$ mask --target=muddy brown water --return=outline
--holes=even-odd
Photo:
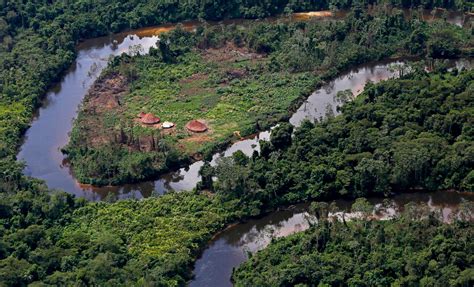
[[[190,287],[232,286],[231,277],[233,270],[248,259],[248,253],[254,253],[264,248],[275,238],[287,236],[293,233],[303,231],[309,228],[309,222],[316,221],[308,213],[308,204],[300,204],[287,209],[274,212],[266,216],[233,226],[221,233],[212,240],[201,256],[196,262],[193,274],[194,278],[190,283]],[[373,214],[377,219],[387,219],[396,215],[404,209],[404,205],[408,203],[425,204],[430,210],[437,211],[442,215],[443,220],[449,221],[458,213],[458,207],[461,202],[474,200],[474,194],[441,191],[432,193],[422,192],[399,194],[390,199],[390,208],[382,208],[383,198],[372,198],[368,200],[376,207]],[[335,203],[340,211],[334,215],[339,216],[344,210],[346,219],[359,216],[349,211],[353,201],[339,200]]]
[[[60,148],[67,144],[73,121],[81,102],[90,86],[106,65],[109,57],[130,51],[130,47],[141,45],[144,51],[155,45],[159,34],[174,29],[177,25],[160,25],[89,40],[78,45],[78,55],[75,62],[66,73],[60,82],[50,89],[27,134],[17,158],[26,162],[25,174],[44,180],[50,188],[62,190],[92,200],[100,200],[112,193],[121,198],[139,198],[162,193],[171,190],[188,190],[193,189],[199,179],[198,171],[204,162],[198,162],[174,172],[166,174],[153,181],[109,187],[96,187],[81,185],[75,180],[61,153]],[[246,260],[248,252],[255,252],[267,246],[273,237],[281,237],[308,228],[308,204],[301,204],[232,227],[224,231],[211,241],[196,264],[194,271],[195,278],[190,282],[190,286],[231,286],[230,277],[233,269]],[[313,93],[291,117],[290,122],[297,126],[304,119],[314,120],[324,116],[329,109],[336,113],[337,101],[335,97],[338,91],[349,89],[355,94],[360,93],[368,80],[375,82],[398,76],[390,67],[392,63],[399,64],[404,61],[390,61],[367,64],[348,71]],[[425,203],[433,209],[440,209],[445,219],[456,211],[460,202],[474,200],[473,195],[451,192],[443,192],[429,193],[419,192],[398,195],[392,198],[393,208],[377,213],[378,219],[395,214],[408,202]],[[264,131],[253,137],[233,144],[223,152],[213,156],[213,165],[219,157],[232,155],[236,150],[241,150],[250,156],[253,150],[259,150],[258,139],[268,140],[271,131]],[[331,16],[326,12],[295,13],[289,20],[307,20],[310,16],[317,20],[344,17],[344,12]],[[465,16],[457,13],[448,13],[448,22],[461,26],[465,21]],[[339,200],[337,204],[341,211],[348,209],[352,202]],[[185,22],[183,28],[191,30],[201,23],[195,22]],[[472,66],[472,60],[464,60],[453,63],[458,66]],[[242,23],[242,20],[223,21],[223,24]],[[380,205],[382,199],[369,199],[375,204]],[[425,18],[429,19],[430,13],[426,11]],[[271,18],[266,21],[273,21],[279,18]]]
[[[102,37],[88,40],[78,45],[77,58],[75,62],[67,71],[61,81],[51,88],[25,136],[24,142],[18,155],[18,159],[26,162],[25,174],[44,180],[50,189],[59,189],[92,200],[101,200],[111,193],[120,198],[142,198],[172,190],[178,191],[193,189],[199,180],[198,171],[203,163],[197,162],[185,168],[163,175],[157,180],[119,186],[96,187],[79,184],[75,179],[60,150],[68,141],[73,122],[81,102],[91,85],[107,64],[109,57],[129,51],[140,45],[143,52],[156,45],[159,34],[175,29],[176,24],[167,24],[120,33],[106,37]],[[388,68],[390,63],[372,63],[347,72],[312,95],[293,116],[290,122],[294,124],[300,121],[302,117],[311,118],[319,118],[329,103],[335,108],[334,95],[339,90],[350,89],[356,92],[362,89],[367,80],[376,82],[394,76],[393,72]],[[294,21],[312,19],[316,21],[345,17],[346,12],[339,12],[334,15],[327,11],[296,13],[288,18],[269,18],[264,21]],[[262,133],[251,139],[235,143],[224,152],[214,156],[214,162],[221,155],[230,155],[235,151],[239,149],[250,155],[254,149],[258,149],[258,139],[265,139],[269,137],[269,131]],[[464,20],[462,14],[450,13],[447,18],[448,22],[461,26]],[[185,29],[192,30],[202,23],[195,21],[190,21],[182,24]],[[222,22],[210,24],[243,24],[252,22],[241,20],[227,20]]]

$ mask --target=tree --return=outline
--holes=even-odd
[[[250,159],[249,158],[242,150],[238,150],[232,154],[233,161],[238,165],[245,166],[248,164]]]
[[[210,163],[206,161],[200,169],[199,172],[200,177],[201,175],[201,180],[200,184],[198,184],[199,189],[203,190],[206,189],[213,190],[213,177],[215,172],[214,168],[210,165]]]
[[[428,39],[428,37],[424,29],[418,28],[412,32],[406,44],[407,49],[409,50],[412,55],[419,55],[425,53],[426,49],[426,43]]]
[[[363,158],[360,162],[355,168],[356,175],[355,176],[355,187],[356,193],[361,195],[374,193],[387,195],[391,192],[390,179],[390,169],[387,163],[383,161],[366,158]]]
[[[458,45],[460,41],[456,35],[445,29],[441,29],[434,32],[432,36],[427,42],[428,55],[433,58],[452,58],[459,54],[459,50]]]
[[[288,147],[291,143],[292,139],[293,126],[289,123],[285,122],[280,124],[272,130],[271,136],[270,137],[270,141],[273,146],[277,149],[284,149]]]
[[[367,220],[372,214],[374,210],[374,206],[365,198],[357,198],[351,207],[351,212],[355,212],[361,214],[363,220]]]
[[[9,30],[8,32],[9,28],[8,23],[2,18],[0,18],[0,39],[4,39],[2,38],[9,34]]]

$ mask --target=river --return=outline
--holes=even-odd
[[[80,104],[91,85],[107,64],[109,57],[130,51],[130,47],[141,45],[144,51],[155,45],[159,34],[175,29],[176,25],[168,24],[120,33],[111,36],[92,39],[86,41],[78,45],[77,58],[74,64],[68,70],[60,82],[53,86],[47,94],[30,127],[26,133],[24,141],[17,158],[26,162],[25,174],[44,180],[50,189],[59,189],[92,200],[101,200],[109,194],[114,194],[119,198],[138,198],[147,197],[153,194],[162,194],[170,190],[180,191],[193,189],[199,180],[198,172],[203,163],[198,162],[174,172],[164,174],[157,180],[119,186],[96,187],[79,184],[74,178],[60,149],[67,144],[73,121],[76,115]],[[297,124],[302,118],[319,118],[329,104],[335,108],[336,103],[333,96],[340,90],[350,89],[355,93],[360,92],[368,80],[375,82],[386,79],[395,75],[389,68],[389,62],[368,64],[347,72],[314,93],[298,110],[289,121],[293,124]],[[288,18],[271,18],[266,21],[284,21],[307,20],[310,16],[314,21],[345,17],[345,12],[340,12],[332,16],[330,12],[323,11],[319,12],[297,13]],[[250,155],[254,149],[258,149],[258,139],[265,139],[269,138],[269,132],[262,132],[253,138],[238,142],[228,148],[223,154],[227,156],[239,149]],[[463,22],[462,16],[452,12],[448,18],[449,22],[459,25]],[[185,29],[191,30],[197,27],[201,23],[194,21],[182,23]],[[241,20],[227,20],[221,23],[227,24],[236,23],[243,24],[252,22]],[[214,156],[214,160],[222,154],[218,154]]]
[[[83,99],[91,85],[106,65],[109,57],[129,51],[131,46],[141,45],[145,51],[154,46],[160,33],[173,29],[176,25],[161,25],[88,40],[78,45],[77,59],[64,76],[47,94],[30,127],[26,133],[24,142],[17,158],[26,162],[25,174],[44,180],[49,188],[62,190],[90,200],[100,200],[112,193],[121,198],[136,198],[147,197],[155,193],[160,194],[170,190],[191,190],[199,179],[198,172],[203,163],[199,161],[185,168],[166,174],[154,181],[110,187],[96,187],[81,185],[74,178],[60,150],[68,141],[74,118]],[[195,277],[190,286],[231,286],[230,278],[232,270],[247,258],[247,252],[255,252],[265,247],[273,237],[284,236],[308,228],[307,205],[302,204],[235,226],[220,233],[209,245],[197,262],[194,271]],[[336,113],[337,100],[335,96],[338,91],[349,89],[356,95],[361,92],[367,80],[376,82],[397,76],[397,72],[391,69],[391,64],[400,64],[404,61],[392,61],[367,64],[346,72],[313,93],[290,118],[290,123],[297,126],[304,119],[318,119],[324,116],[329,107]],[[440,209],[445,220],[454,212],[461,201],[474,200],[473,195],[452,192],[418,193],[400,194],[391,199],[393,208],[376,214],[380,219],[394,214],[408,202],[424,202],[433,209]],[[221,153],[214,155],[213,164],[221,156],[228,156],[239,149],[249,155],[259,148],[258,139],[269,139],[270,131],[265,131],[248,139],[237,142]],[[315,20],[343,17],[343,13],[332,16],[326,12],[295,13],[289,20],[305,20],[312,16]],[[461,14],[449,13],[448,21],[457,25],[462,25],[464,18]],[[347,210],[351,203],[347,201],[336,201],[340,210]],[[183,26],[192,31],[200,22],[186,22]],[[462,66],[472,65],[472,61],[457,61],[455,65]],[[240,20],[224,21],[224,24],[244,22]],[[369,199],[380,207],[381,199]],[[272,17],[269,21],[278,20]]]
[[[308,229],[310,222],[315,220],[308,213],[308,204],[300,204],[287,209],[274,212],[266,216],[230,227],[215,237],[209,244],[201,256],[196,262],[194,272],[194,278],[190,283],[191,287],[217,286],[221,287],[232,286],[231,279],[232,270],[248,259],[248,253],[254,253],[264,248],[271,242],[272,238],[282,237]],[[369,200],[375,207],[373,216],[378,219],[386,219],[398,215],[406,203],[424,204],[429,210],[439,211],[444,221],[450,221],[453,215],[457,213],[459,204],[463,201],[474,201],[474,194],[441,191],[432,193],[422,192],[400,194],[390,198],[388,208],[384,208],[383,199],[379,198],[370,198]],[[341,216],[342,212],[347,212],[344,217],[348,219],[358,215],[350,212],[351,201],[339,200],[335,202],[340,211],[334,216]]]

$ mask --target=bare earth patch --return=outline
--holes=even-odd
[[[210,48],[202,51],[202,55],[205,60],[216,63],[229,62],[237,62],[249,60],[255,60],[260,59],[265,57],[265,55],[256,53],[252,51],[246,47],[238,47],[233,43],[227,42],[225,45],[219,48]]]
[[[84,100],[81,113],[82,115],[80,124],[83,135],[82,136],[89,146],[97,146],[106,144],[113,140],[110,133],[107,133],[103,125],[103,118],[105,114],[113,112],[119,112],[123,111],[121,100],[128,91],[128,83],[124,76],[122,76],[116,73],[112,73],[98,79],[91,87]]]
[[[161,129],[162,122],[150,125],[141,123],[138,117],[133,119],[127,118],[127,104],[124,99],[129,93],[129,82],[126,77],[116,72],[112,72],[100,78],[93,84],[85,98],[82,108],[80,124],[81,128],[81,134],[88,146],[96,147],[112,143],[117,143],[125,146],[131,150],[148,151],[156,150],[159,139],[167,136],[178,137],[176,147],[184,152],[194,156],[199,147],[206,143],[212,142],[223,136],[215,134],[208,122],[209,131],[201,133],[188,132],[184,126],[175,126],[169,129]],[[233,79],[243,79],[249,75],[248,67],[237,67],[233,63],[248,61],[255,63],[265,58],[264,54],[256,53],[245,47],[239,47],[233,43],[228,42],[219,48],[211,48],[199,51],[203,61],[215,66],[221,76],[221,82],[215,86],[206,86],[210,76],[209,72],[199,72],[179,80],[180,94],[175,96],[177,101],[187,101],[192,97],[202,97],[203,103],[199,111],[205,112],[220,100],[216,92],[216,88],[228,86]],[[144,134],[128,134],[122,130],[131,126],[144,128],[150,131]],[[110,126],[110,122],[120,123],[120,127]],[[237,138],[242,138],[237,130],[233,135]],[[227,123],[226,125],[236,125],[236,123]],[[219,130],[226,129],[223,125]],[[207,122],[205,118],[200,121]],[[231,129],[235,131],[236,126]]]
[[[198,143],[200,144],[212,141],[212,139],[208,134],[204,133],[195,133],[190,136],[190,137],[180,140],[180,142],[185,143]]]
[[[98,113],[115,109],[121,108],[121,104],[120,100],[125,94],[128,90],[128,84],[124,76],[117,74],[112,74],[98,80],[94,84],[90,89],[88,95],[84,104],[85,112]]]

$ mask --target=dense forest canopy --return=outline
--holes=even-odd
[[[414,67],[413,72],[398,79],[393,79],[377,84],[368,84],[363,93],[353,101],[343,106],[341,115],[317,123],[305,122],[292,133],[292,127],[287,123],[283,123],[272,132],[270,142],[261,141],[261,151],[248,159],[241,153],[225,160],[214,169],[206,170],[208,177],[217,176],[218,181],[212,185],[215,191],[241,200],[247,204],[252,203],[251,207],[287,204],[297,201],[345,196],[352,197],[389,194],[393,191],[406,191],[412,189],[439,190],[448,189],[474,191],[473,112],[474,70],[428,73],[421,68]],[[207,188],[212,183],[206,182]]]
[[[184,286],[190,275],[190,268],[202,247],[212,235],[230,222],[261,214],[283,204],[295,203],[303,200],[347,196],[355,197],[383,193],[398,186],[405,188],[419,187],[438,189],[452,187],[472,190],[472,123],[467,119],[472,118],[474,71],[439,71],[432,74],[417,69],[401,78],[372,85],[353,102],[343,107],[341,115],[316,124],[307,122],[295,130],[286,124],[274,131],[270,143],[263,144],[261,154],[249,158],[238,152],[233,157],[224,159],[215,169],[208,164],[200,171],[203,177],[202,188],[212,188],[213,193],[188,192],[174,193],[142,200],[125,200],[112,203],[89,203],[61,193],[49,194],[40,183],[24,177],[21,173],[21,166],[13,167],[16,176],[16,193],[0,197],[0,276],[6,285],[25,285],[33,282],[57,285],[90,284],[104,285],[159,284]],[[450,227],[433,220],[417,222],[405,221],[383,223],[355,223],[348,229],[343,223],[317,228],[279,243],[270,250],[281,249],[271,255],[280,263],[275,271],[285,270],[291,254],[309,253],[308,267],[315,268],[323,261],[334,270],[331,274],[307,271],[297,267],[298,272],[270,279],[260,277],[249,271],[257,263],[262,277],[267,275],[266,253],[257,256],[262,261],[250,261],[234,278],[242,284],[264,280],[277,284],[298,281],[300,277],[314,275],[307,280],[334,282],[350,279],[357,283],[368,276],[380,283],[444,280],[455,285],[469,279],[471,263],[466,256],[472,248],[466,243],[472,234],[472,223],[456,223]],[[380,261],[380,254],[385,254],[388,245],[391,265],[379,265],[374,274],[365,274],[365,269]],[[330,235],[320,248],[301,248],[322,233]],[[353,260],[340,262],[326,261],[336,255],[340,259],[352,255]],[[390,270],[391,277],[381,278],[381,270]],[[287,253],[281,251],[286,244],[296,245]],[[431,270],[437,266],[444,271],[436,273]],[[346,267],[355,271],[353,279]],[[425,254],[421,261],[416,261],[420,254]],[[214,175],[218,178],[217,182],[211,182]],[[416,269],[404,269],[405,264]],[[384,233],[386,237],[372,236]],[[339,250],[348,250],[346,256]],[[423,271],[414,275],[415,270]]]
[[[472,239],[474,228],[473,223],[468,221],[469,217],[459,219],[454,223],[449,225],[440,223],[434,214],[430,214],[421,206],[411,205],[401,217],[387,221],[373,221],[357,220],[353,222],[345,223],[338,221],[330,221],[323,217],[318,223],[309,230],[281,239],[274,240],[270,246],[254,255],[234,272],[233,279],[235,286],[410,286],[472,286],[474,280],[472,267],[474,263],[469,251],[474,248]],[[413,213],[417,214],[418,220],[413,220]]]
[[[141,26],[193,18],[218,19],[225,17],[259,17],[284,12],[336,7],[343,8],[369,2],[337,1],[185,1],[140,1],[0,1],[0,280],[3,285],[24,286],[31,284],[116,286],[121,285],[184,285],[190,276],[190,267],[206,241],[226,224],[273,208],[278,204],[342,194],[361,196],[361,187],[376,182],[377,190],[368,189],[369,193],[381,193],[378,188],[389,187],[472,188],[472,123],[465,120],[472,117],[472,72],[452,72],[427,75],[421,71],[401,80],[371,87],[360,100],[347,107],[342,116],[324,123],[306,124],[295,132],[295,140],[290,139],[291,128],[283,124],[260,155],[250,159],[238,154],[216,169],[203,170],[203,188],[211,187],[214,172],[220,180],[213,185],[214,195],[198,193],[173,193],[140,201],[128,200],[112,203],[89,203],[62,192],[48,190],[43,182],[23,176],[23,165],[14,159],[21,137],[46,90],[75,59],[75,43],[81,39]],[[429,51],[436,55],[457,56],[464,31],[447,26],[447,33],[438,33],[426,28],[438,37],[425,43],[442,43]],[[436,6],[469,10],[473,3],[469,1],[396,1],[395,5],[432,8]],[[410,109],[387,114],[397,119],[399,112],[408,118],[408,125],[397,121],[389,126],[384,116],[374,112],[401,108],[389,100],[393,97],[406,103]],[[288,171],[306,148],[311,158],[303,159],[302,174],[290,173],[287,183],[277,168]],[[438,230],[454,230],[449,234],[459,239],[473,230],[469,224],[462,231],[456,230],[457,226],[441,226]],[[438,152],[431,161],[423,157],[416,162],[403,161],[432,148]],[[314,161],[314,171],[300,187],[293,185],[310,165],[309,161]],[[382,181],[367,174],[367,170],[390,176],[391,182]],[[347,143],[348,137],[359,143],[369,140],[367,148]],[[421,32],[411,35],[424,43],[423,27]],[[412,90],[421,91],[414,101],[408,97]],[[407,47],[414,55],[420,52],[417,45]],[[385,164],[389,158],[396,164],[390,170]],[[356,119],[354,124],[340,128],[349,119]],[[472,249],[467,243],[461,250],[466,253]],[[415,144],[419,149],[408,149],[406,143]],[[353,27],[366,27],[360,19]],[[387,142],[387,137],[397,140],[393,145]],[[365,111],[362,104],[365,100],[370,110]],[[429,109],[421,109],[419,105],[427,103]],[[340,166],[348,161],[348,171]],[[403,182],[404,171],[410,181]],[[387,33],[400,36],[398,30]],[[382,127],[392,132],[384,135]],[[444,30],[441,24],[433,30]],[[358,51],[355,43],[351,50]]]
[[[384,59],[391,56],[400,57],[452,58],[472,55],[472,36],[467,29],[445,24],[443,20],[427,23],[419,20],[419,15],[407,19],[399,9],[373,9],[370,14],[359,10],[340,20],[316,21],[289,23],[244,22],[239,25],[204,25],[191,33],[179,27],[166,35],[162,35],[157,48],[152,48],[149,55],[132,57],[125,55],[113,59],[93,91],[107,89],[102,83],[115,79],[126,78],[128,90],[120,100],[120,106],[103,112],[98,112],[97,94],[92,93],[88,95],[75,123],[68,146],[64,149],[79,181],[83,183],[100,185],[115,184],[151,179],[183,162],[189,162],[190,155],[197,153],[209,156],[218,149],[238,139],[234,135],[235,130],[243,137],[253,134],[288,118],[291,112],[313,91],[326,80],[347,69],[366,62]],[[136,122],[136,116],[140,111],[152,112],[176,124],[176,133],[169,133],[143,126]],[[191,119],[203,119],[208,121],[210,131],[201,139],[185,130],[184,124]],[[222,55],[236,50],[250,58],[225,60]],[[106,135],[109,139],[98,140]]]
[[[62,72],[73,62],[75,55],[74,47],[78,40],[97,36],[126,29],[196,18],[211,20],[236,17],[255,18],[273,15],[284,12],[326,9],[331,7],[344,8],[360,5],[372,4],[379,1],[228,1],[147,1],[142,0],[128,1],[11,1],[1,0],[0,5],[0,134],[0,156],[14,155],[19,143],[20,136],[28,126],[33,112],[39,103],[39,99],[54,80],[58,79]],[[438,7],[453,8],[463,10],[470,9],[471,1],[429,1],[380,1],[380,3],[389,3],[396,6],[433,8]]]
[[[188,192],[182,193],[174,193],[142,200],[125,200],[114,203],[87,203],[73,200],[69,194],[49,195],[43,190],[43,194],[37,194],[29,197],[27,192],[19,193],[0,205],[2,213],[0,219],[2,223],[0,246],[0,283],[9,286],[25,286],[31,283],[66,286],[79,285],[114,286],[146,285],[151,286],[184,286],[190,277],[190,266],[201,248],[211,237],[214,233],[224,228],[225,224],[236,218],[238,208],[232,201],[222,202],[216,198]]]

